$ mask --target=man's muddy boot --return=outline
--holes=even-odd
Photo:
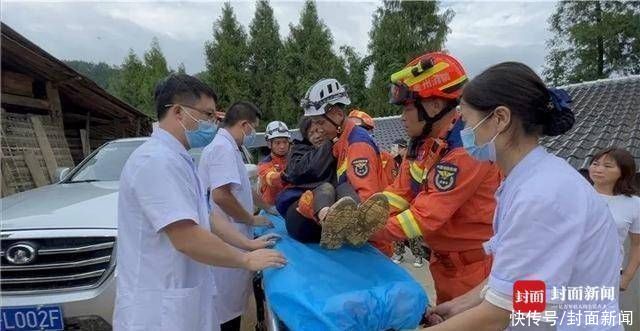
[[[349,243],[356,246],[360,246],[366,243],[373,234],[384,226],[389,216],[390,210],[388,199],[381,193],[376,193],[358,206],[358,219],[355,227],[352,227],[353,230],[346,232],[346,238]]]
[[[346,229],[356,223],[359,216],[357,203],[350,197],[345,197],[340,199],[331,206],[325,218],[320,221],[322,228],[320,243],[321,247],[329,249],[339,249],[345,242],[345,237],[344,237]]]

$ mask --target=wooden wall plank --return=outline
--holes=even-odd
[[[49,80],[46,84],[47,97],[49,101],[52,113],[54,117],[58,117],[62,116],[62,109],[59,92],[57,87],[53,85]]]
[[[7,104],[25,107],[40,109],[46,110],[50,110],[50,104],[45,100],[16,95],[5,93],[1,94],[2,99],[2,103]]]
[[[30,116],[30,117],[39,146],[45,161],[46,166],[49,173],[49,177],[53,183],[55,180],[55,174],[58,167],[56,159],[48,139],[45,131],[42,125],[41,119],[37,116]]]
[[[39,163],[36,159],[33,151],[29,150],[24,150],[24,158],[30,173],[33,179],[34,184],[38,187],[44,186],[49,184],[41,167]]]
[[[34,97],[33,90],[33,86],[34,80],[32,77],[22,74],[7,70],[2,70],[1,74],[2,78],[2,91],[6,93],[23,96],[30,97]]]
[[[89,138],[89,134],[88,130],[80,129],[80,134],[83,156],[86,158],[91,152],[91,148]]]

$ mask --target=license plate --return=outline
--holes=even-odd
[[[19,331],[44,330],[49,331],[60,330],[64,330],[63,319],[63,315],[60,306],[34,306],[30,307],[0,308],[0,331]]]

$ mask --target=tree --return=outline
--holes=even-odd
[[[248,98],[249,87],[248,66],[249,53],[247,43],[247,36],[243,28],[237,20],[230,3],[226,2],[223,7],[222,14],[218,21],[214,24],[213,31],[213,41],[208,41],[205,45],[206,63],[207,71],[205,81],[209,84],[214,87],[219,97],[219,103],[221,107],[227,107],[234,102]]]
[[[557,4],[555,12],[549,19],[550,30],[554,35],[546,42],[550,52],[546,57],[546,63],[543,73],[549,84],[558,85],[599,79],[617,75],[640,74],[640,2],[636,1],[562,1]]]
[[[115,95],[132,106],[141,110],[143,105],[143,83],[145,70],[144,65],[132,49],[130,49],[128,54],[125,58],[121,67],[119,76],[114,83],[114,87]]]
[[[115,66],[102,62],[97,63],[88,62],[80,60],[63,61],[75,70],[88,77],[91,79],[107,91],[113,92],[113,83],[119,74],[119,68]]]
[[[251,100],[262,110],[265,124],[269,121],[275,119],[276,108],[278,103],[276,98],[283,93],[276,92],[276,87],[281,85],[275,82],[282,79],[280,71],[282,43],[279,34],[279,27],[274,17],[273,10],[270,6],[268,0],[258,0],[254,17],[250,25],[249,57],[248,64],[250,79],[249,87]]]
[[[170,72],[167,66],[167,62],[162,52],[157,38],[153,37],[150,48],[144,55],[144,72],[142,88],[142,110],[152,116],[156,115],[154,99],[154,95],[155,87],[159,81],[169,75]]]
[[[366,107],[366,72],[368,67],[369,67],[367,59],[358,55],[354,48],[350,46],[342,46],[340,49],[342,59],[347,70],[347,77],[345,83],[347,86],[352,105],[356,107]]]
[[[290,27],[290,34],[285,42],[282,56],[283,62],[282,70],[284,74],[283,79],[277,83],[279,93],[278,98],[279,104],[276,110],[277,119],[284,121],[288,124],[295,124],[302,113],[299,102],[311,85],[322,78],[335,78],[342,82],[346,81],[346,73],[341,60],[332,50],[333,40],[331,33],[323,22],[319,19],[315,2],[307,0],[302,10],[299,23]]]
[[[368,95],[369,104],[367,110],[376,116],[391,115],[397,112],[395,108],[388,105],[388,87],[390,75],[399,70],[409,61],[419,55],[431,51],[438,51],[442,49],[449,31],[448,24],[454,16],[453,10],[446,10],[440,13],[438,1],[404,1],[384,0],[383,5],[374,13],[369,46],[370,56],[374,69],[372,81]]]

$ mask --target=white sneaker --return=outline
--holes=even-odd
[[[413,265],[416,268],[420,268],[424,266],[423,259],[421,257],[417,257],[414,262]]]

